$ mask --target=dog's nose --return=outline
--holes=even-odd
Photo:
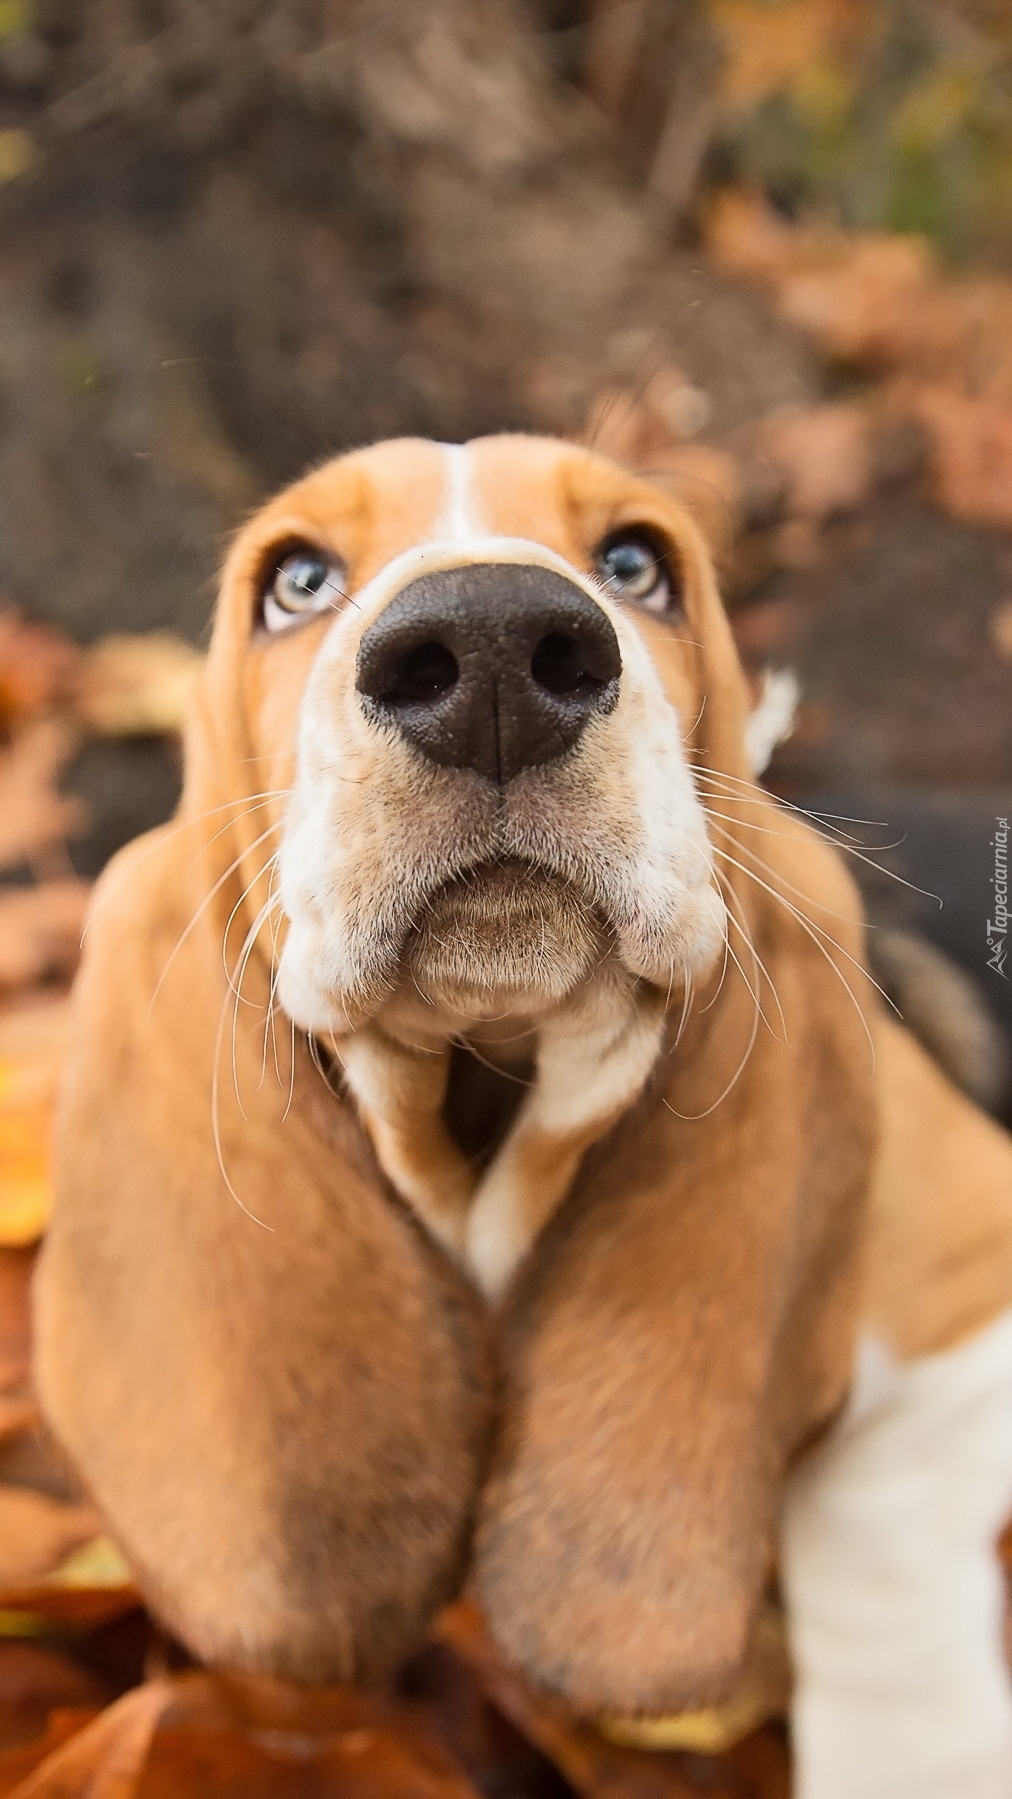
[[[612,709],[618,698],[621,657],[615,632],[601,607],[575,583],[553,570],[530,564],[474,564],[423,575],[401,590],[362,637],[356,682],[367,709],[394,725],[429,759],[442,765],[471,768],[502,785],[524,769],[544,764],[572,749],[590,719]]]

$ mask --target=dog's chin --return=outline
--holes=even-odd
[[[525,1011],[558,1003],[588,977],[607,950],[610,937],[601,919],[566,880],[550,872],[513,859],[479,866],[445,884],[432,895],[408,935],[403,954],[403,976],[427,1001],[480,1019],[519,1008]]]

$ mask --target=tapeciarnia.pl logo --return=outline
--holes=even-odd
[[[995,834],[991,841],[994,852],[994,870],[992,879],[994,916],[987,921],[986,940],[989,953],[987,966],[1008,979],[1005,966],[1008,944],[1008,817],[997,817]]]

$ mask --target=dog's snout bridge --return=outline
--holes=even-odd
[[[610,711],[617,702],[622,664],[617,636],[605,612],[580,586],[552,568],[520,563],[467,564],[421,575],[401,589],[365,633],[358,651],[357,686],[367,710],[391,723],[429,760],[444,766],[472,769],[493,782],[503,785],[524,769],[550,762],[573,748],[592,717]]]

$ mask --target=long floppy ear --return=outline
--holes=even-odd
[[[832,851],[754,788],[742,786],[744,692],[729,635],[704,564],[687,599],[706,681],[696,740],[704,768],[731,778],[713,812],[729,854],[715,852],[732,922],[731,957],[673,1027],[653,1081],[633,1112],[589,1154],[566,1203],[538,1245],[504,1318],[507,1371],[506,1419],[478,1530],[477,1570],[480,1593],[497,1639],[534,1677],[586,1711],[665,1713],[720,1702],[733,1694],[771,1562],[781,1486],[789,1459],[839,1406],[850,1383],[859,1251],[874,1135],[874,1111],[856,895]],[[701,556],[697,538],[679,527],[688,557]]]
[[[201,1658],[312,1680],[372,1676],[403,1657],[462,1575],[489,1427],[489,1387],[480,1317],[466,1290],[386,1191],[359,1127],[284,1024],[271,1040],[269,929],[258,935],[250,911],[267,849],[255,845],[271,814],[238,794],[251,775],[226,621],[219,631],[187,744],[187,790],[178,823],[127,849],[100,887],[75,1000],[76,1023],[57,1136],[55,1212],[38,1279],[38,1379],[44,1407],[164,1619]],[[230,963],[245,954],[231,984],[222,962],[232,917]]]

